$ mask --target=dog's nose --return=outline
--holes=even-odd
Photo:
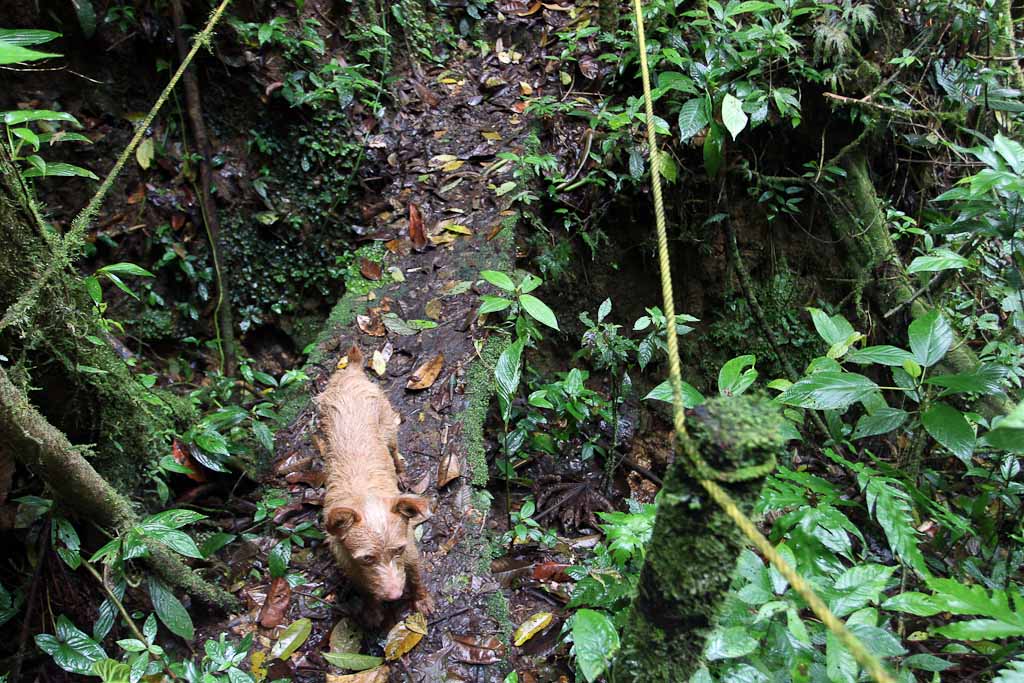
[[[402,588],[392,588],[387,592],[386,596],[386,600],[393,601],[401,599],[403,592]]]

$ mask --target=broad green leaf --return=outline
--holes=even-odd
[[[754,652],[758,645],[758,641],[749,635],[746,626],[735,626],[716,629],[709,639],[705,649],[705,658],[709,661],[747,656]]]
[[[85,278],[84,282],[86,289],[93,301],[97,304],[101,303],[103,297],[102,292],[102,288],[98,280],[95,276],[90,276]]]
[[[726,10],[726,16],[730,17],[745,13],[755,13],[762,14],[766,12],[770,12],[779,9],[776,5],[770,2],[766,2],[762,0],[746,0],[734,6],[730,7]]]
[[[173,633],[188,641],[192,640],[194,636],[194,627],[190,615],[183,605],[162,581],[150,575],[148,583],[150,597],[155,611],[161,622]]]
[[[45,53],[4,42],[0,42],[0,65],[13,64],[35,61],[60,56],[52,53]]]
[[[605,613],[589,609],[579,609],[571,619],[572,649],[578,666],[588,683],[593,683],[603,673],[614,657],[620,645],[617,629]]]
[[[706,110],[705,99],[702,97],[689,100],[683,104],[680,110],[678,118],[678,123],[680,130],[680,142],[685,143],[705,128],[708,124],[708,120]]]
[[[34,168],[25,170],[22,175],[27,178],[38,177],[85,177],[94,180],[98,180],[98,177],[92,172],[87,169],[75,165],[59,162],[46,164],[45,169]]]
[[[975,619],[957,622],[933,629],[934,633],[951,639],[971,641],[990,640],[1024,637],[1024,625],[1018,624],[1011,624],[1003,621],[992,619]]]
[[[907,419],[908,413],[900,409],[890,408],[884,408],[876,411],[872,414],[862,416],[858,421],[852,436],[853,440],[888,433],[900,427]]]
[[[1024,452],[1024,403],[1021,403],[1006,416],[999,421],[985,436],[985,440],[995,448],[1020,452]]]
[[[206,539],[200,548],[203,558],[208,558],[230,543],[237,538],[237,535],[224,532],[217,532]]]
[[[783,392],[778,398],[784,404],[820,410],[835,409],[844,409],[854,403],[863,399],[873,392],[878,390],[878,386],[868,378],[858,374],[832,371],[821,371],[804,378]]]
[[[479,315],[482,315],[507,309],[512,305],[512,301],[503,297],[490,295],[483,295],[481,298],[483,302],[479,310]]]
[[[997,133],[993,141],[993,148],[1017,174],[1024,174],[1024,147],[1017,141],[1007,137],[1001,133]]]
[[[868,605],[877,601],[884,591],[896,567],[867,563],[851,567],[836,579],[833,588],[838,595],[830,601],[829,605],[836,616],[844,617]]]
[[[154,158],[155,151],[153,138],[147,136],[138,146],[135,151],[135,157],[140,167],[144,170],[148,170],[150,167]]]
[[[926,379],[924,383],[946,388],[939,396],[944,396],[958,393],[1003,394],[1002,383],[1008,372],[1008,367],[991,363],[980,366],[972,371],[937,376]]]
[[[846,356],[846,360],[863,365],[876,364],[895,367],[901,367],[906,360],[913,360],[913,355],[906,351],[890,345],[879,345],[867,347],[849,352]]]
[[[329,663],[342,669],[352,671],[362,671],[375,668],[383,664],[383,658],[379,657],[355,653],[343,652],[327,652],[322,655]]]
[[[954,665],[948,661],[927,653],[921,653],[906,657],[903,661],[903,665],[907,667],[930,672],[941,672],[950,668]],[[1023,679],[1020,683],[1024,683]]]
[[[956,455],[963,463],[968,464],[975,447],[976,438],[973,430],[962,413],[958,410],[944,403],[936,403],[926,410],[921,417],[924,428],[933,438]]]
[[[924,617],[932,616],[943,611],[941,607],[937,605],[931,596],[920,592],[904,592],[887,599],[881,606],[887,610],[908,613]]]
[[[271,659],[276,659],[287,660],[308,638],[312,630],[312,622],[307,618],[301,618],[290,624],[282,633],[272,648],[269,655]]]
[[[149,535],[167,546],[176,552],[185,556],[199,559],[203,559],[203,556],[193,540],[193,539],[183,532],[175,530],[169,530],[157,533],[151,532]]]
[[[35,636],[36,645],[43,651],[52,656],[56,664],[66,671],[83,675],[92,675],[94,663],[108,658],[101,645],[79,629],[64,615],[60,615],[55,624],[55,635],[47,634],[39,634]]]
[[[681,381],[684,407],[689,408],[693,408],[706,402],[706,398],[695,388],[684,381]],[[669,379],[658,385],[645,396],[643,400],[656,400],[671,403],[674,401],[672,388]]]
[[[922,366],[929,367],[935,364],[945,356],[953,341],[953,330],[943,316],[937,311],[933,311],[913,321],[910,325],[908,331],[910,347],[916,361]]]
[[[606,298],[600,305],[598,310],[597,319],[599,323],[604,321],[611,312],[612,308],[612,302],[610,298]]]
[[[271,550],[268,557],[268,567],[272,578],[279,578],[285,576],[290,561],[292,548],[290,540],[286,538],[275,545]]]
[[[515,287],[514,283],[510,277],[504,273],[498,271],[486,270],[480,273],[481,277],[491,284],[507,292],[511,292],[515,291]]]
[[[841,315],[830,316],[822,310],[811,307],[807,307],[816,330],[823,340],[831,346],[848,339],[855,331],[851,324]]]
[[[207,516],[201,513],[195,511],[183,509],[171,509],[156,514],[146,518],[139,525],[143,530],[148,530],[152,527],[160,526],[169,528],[178,529],[206,518]]]
[[[507,423],[511,416],[511,405],[519,386],[521,374],[521,355],[525,344],[521,339],[512,343],[501,353],[495,367],[494,373],[498,398],[503,421]]]
[[[210,431],[196,433],[194,440],[196,444],[205,451],[213,454],[224,455],[230,455],[226,440],[220,433]]]
[[[1013,661],[1008,662],[1006,666],[999,671],[997,675],[991,683],[1024,683],[1024,658],[1019,657]]]
[[[718,377],[718,388],[721,396],[739,396],[750,387],[759,375],[754,367],[756,360],[755,355],[742,355],[727,361],[720,370]]]
[[[723,135],[721,126],[711,120],[703,147],[703,160],[706,172],[709,177],[713,178],[717,176],[722,164],[723,158]]]
[[[530,294],[522,294],[519,299],[522,308],[532,317],[539,322],[556,330],[559,329],[555,315],[549,307],[539,299]]]
[[[851,623],[849,627],[851,631],[867,648],[872,653],[880,657],[890,657],[899,656],[906,653],[906,649],[902,645],[899,639],[892,633],[875,625],[867,624],[855,624]],[[864,610],[869,613],[874,610]]]
[[[270,428],[266,426],[263,422],[254,421],[252,425],[254,434],[261,446],[269,453],[273,453],[274,449],[274,435]]]
[[[931,576],[918,544],[919,538],[909,496],[900,483],[878,475],[872,471],[869,475],[862,472],[857,479],[864,490],[869,510],[881,526],[890,546],[904,563],[908,565],[922,577]]]
[[[926,255],[916,257],[906,269],[909,274],[924,272],[936,272],[946,270],[967,268],[970,264],[969,260],[957,253],[947,249],[936,249]]]
[[[97,16],[91,0],[72,0],[72,4],[75,9],[78,20],[83,33],[87,39],[92,38],[95,32],[97,23]]]
[[[746,114],[743,110],[743,106],[741,101],[730,93],[726,93],[722,101],[721,110],[722,121],[734,139],[735,140],[738,135],[746,126],[748,122],[748,118]]]
[[[102,683],[129,683],[131,670],[128,665],[111,659],[105,659],[93,663],[92,669],[92,673],[100,678]]]

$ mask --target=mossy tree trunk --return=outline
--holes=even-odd
[[[169,449],[168,434],[192,418],[194,411],[187,402],[164,392],[153,392],[141,385],[110,343],[82,279],[68,267],[59,267],[42,285],[33,305],[15,315],[11,308],[38,280],[54,259],[55,247],[61,238],[40,220],[30,190],[24,185],[5,148],[0,145],[0,313],[11,317],[10,325],[0,331],[0,352],[12,361],[11,379],[29,393],[50,422],[82,443],[96,443],[94,463],[101,473],[124,490],[134,490],[144,477],[148,465]]]
[[[915,298],[915,290],[891,239],[885,214],[870,176],[867,158],[863,151],[855,151],[842,161],[847,174],[844,205],[835,207],[832,224],[838,239],[842,240],[846,250],[846,266],[854,275],[879,311],[888,311],[911,302],[906,308],[911,318],[916,319],[933,309],[919,296]],[[940,372],[958,373],[971,371],[979,365],[978,357],[957,335],[948,354],[938,366]],[[991,414],[1006,414],[1013,405],[1004,397],[989,395],[982,398],[982,405]],[[904,334],[901,329],[896,335]]]
[[[612,681],[687,682],[700,663],[706,640],[715,627],[717,612],[731,584],[736,562],[744,544],[740,531],[694,479],[681,453],[667,473],[638,589],[623,629],[621,650],[614,664]],[[733,472],[741,468],[761,468],[756,477],[723,485],[744,511],[749,514],[760,495],[768,467],[782,449],[781,418],[776,407],[766,399],[742,396],[728,399],[715,399],[695,411],[697,419],[691,420],[692,440],[710,467],[723,472]]]

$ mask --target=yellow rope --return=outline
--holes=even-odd
[[[80,246],[86,230],[108,192],[130,156],[141,142],[146,131],[201,47],[208,44],[214,28],[232,0],[223,0],[213,13],[204,29],[197,35],[189,52],[143,120],[138,124],[132,138],[85,207],[72,222],[70,229],[56,248],[53,257],[47,267],[33,283],[27,292],[8,308],[0,322],[0,331],[25,316],[46,283],[55,272],[69,264],[70,254]]]
[[[655,211],[659,265],[664,309],[668,333],[669,378],[674,400],[673,420],[677,436],[683,444],[683,450],[692,462],[700,478],[699,483],[752,543],[781,574],[804,600],[812,611],[851,653],[857,662],[879,683],[896,683],[884,666],[827,606],[804,579],[796,572],[740,509],[730,496],[717,482],[707,478],[708,468],[686,435],[681,373],[675,329],[675,314],[666,225],[659,168],[660,160],[657,143],[641,0],[633,0],[639,49],[651,172],[651,185]]]

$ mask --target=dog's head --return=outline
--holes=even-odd
[[[428,501],[420,496],[403,495],[396,497],[371,496],[349,503],[332,506],[325,511],[325,530],[343,546],[353,561],[353,569],[358,575],[356,579],[380,601],[400,600],[404,591],[406,576],[404,553],[411,538],[409,530],[430,517]]]

